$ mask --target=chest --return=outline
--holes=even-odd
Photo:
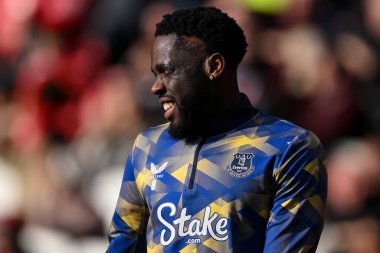
[[[179,207],[186,207],[190,210],[201,210],[208,206],[217,206],[223,209],[238,210],[245,206],[249,205],[256,209],[267,209],[270,204],[272,188],[273,155],[267,154],[260,147],[233,142],[235,143],[209,143],[201,144],[190,147],[178,147],[166,152],[160,150],[159,154],[148,157],[136,175],[136,180],[150,210],[154,210],[164,203],[171,203]]]

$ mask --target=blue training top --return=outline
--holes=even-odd
[[[315,252],[323,226],[327,185],[327,174],[323,163],[324,154],[321,144],[314,134],[289,122],[275,118],[252,107],[246,97],[237,109],[210,127],[210,135],[192,144],[170,137],[167,124],[151,128],[139,135],[127,160],[121,190],[112,222],[109,235],[110,244],[107,252],[198,252],[232,252],[236,253],[257,252],[273,253],[290,252]]]

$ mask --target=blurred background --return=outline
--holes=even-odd
[[[150,49],[156,24],[164,14],[178,8],[196,5],[212,5],[220,8],[236,19],[245,31],[249,45],[248,52],[239,69],[239,85],[255,106],[276,116],[285,118],[313,131],[319,136],[326,150],[329,176],[329,194],[326,226],[318,249],[318,253],[380,253],[380,37],[380,0],[192,0],[153,1],[144,0],[0,0],[0,253],[90,253],[104,252],[107,246],[106,235],[117,199],[126,157],[137,134],[149,126],[165,122],[157,99],[148,92],[154,78],[150,71]]]

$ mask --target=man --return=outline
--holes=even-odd
[[[157,96],[165,111],[165,116],[170,123],[151,128],[139,135],[128,158],[119,198],[110,231],[108,252],[312,252],[316,249],[323,226],[326,191],[326,175],[323,163],[324,153],[318,140],[312,133],[290,123],[270,116],[252,107],[245,95],[239,93],[237,81],[237,68],[245,53],[247,45],[243,32],[236,22],[224,13],[214,7],[196,7],[176,11],[165,16],[157,25],[152,53],[152,70],[156,78],[151,90]]]

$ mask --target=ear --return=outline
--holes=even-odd
[[[206,62],[205,68],[207,76],[213,76],[213,78],[218,78],[221,74],[223,71],[225,67],[225,60],[222,54],[218,53],[214,53],[207,58],[205,64]]]

